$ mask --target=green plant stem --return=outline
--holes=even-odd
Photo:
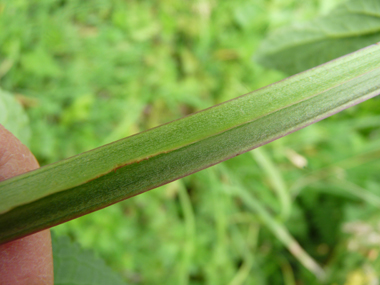
[[[277,83],[206,110],[71,158],[4,181],[0,183],[0,244],[56,225],[110,205],[203,169],[265,144],[325,118],[349,107],[380,94],[380,45],[374,45],[367,48],[292,77]]]

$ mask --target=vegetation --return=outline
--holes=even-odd
[[[379,100],[374,99],[263,147],[158,189],[54,228],[56,234],[69,236],[87,248],[92,248],[130,283],[143,284],[283,284],[317,284],[321,266],[326,271],[329,283],[366,284],[378,277],[379,224],[378,215],[380,181],[378,174],[380,166]],[[327,11],[332,1],[280,1],[239,1],[222,2],[136,1],[94,1],[89,3],[82,1],[23,1],[1,2],[0,13],[0,82],[2,89],[11,91],[26,109],[30,119],[31,136],[30,147],[42,164],[50,163],[227,100],[285,77],[285,75],[265,68],[251,61],[252,56],[267,31],[294,21],[302,21]],[[291,202],[289,211],[284,214],[280,192]],[[296,242],[301,246],[289,252],[288,247]],[[307,269],[302,265],[313,258],[313,265]]]

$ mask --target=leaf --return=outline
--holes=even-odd
[[[357,52],[264,88],[184,118],[115,142],[82,154],[4,181],[0,185],[0,242],[6,242],[64,222],[149,190],[200,170],[272,141],[363,101],[380,94],[380,45],[374,45]]]
[[[256,57],[259,63],[267,67],[277,69],[289,74],[295,74],[339,57],[380,41],[380,2],[377,0],[365,0],[361,1],[353,0],[344,3],[336,8],[328,15],[303,24],[296,24],[274,31],[262,44],[258,49]]]
[[[4,126],[8,130],[14,134],[22,143],[28,146],[30,138],[31,133],[29,125],[29,120],[25,112],[20,104],[11,94],[0,89],[0,124]]]
[[[109,285],[107,284],[123,285],[127,284],[119,276],[100,259],[95,257],[91,251],[81,249],[78,244],[70,242],[69,238],[64,236],[62,237],[57,237],[56,235],[52,235],[52,239],[54,264],[54,285]]]

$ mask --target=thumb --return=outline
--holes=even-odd
[[[0,283],[5,285],[10,284],[53,284],[53,265],[51,239],[49,230],[45,230],[29,236],[4,244],[0,245]],[[38,162],[28,148],[1,125],[0,126],[0,181],[7,179],[12,177],[35,169],[39,167]]]

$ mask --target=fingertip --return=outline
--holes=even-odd
[[[0,246],[0,283],[5,285],[10,284],[53,284],[53,262],[51,241],[50,230],[45,230],[29,236],[1,245]],[[38,162],[28,148],[24,145],[10,132],[0,125],[0,181],[7,179],[12,177],[35,169],[39,167]]]
[[[19,141],[15,136],[1,125],[0,126],[0,181],[7,179],[12,177],[35,169],[39,167],[39,165],[37,161],[33,155],[26,146]]]
[[[8,285],[34,284],[49,285],[54,283],[53,276],[52,247],[51,243],[50,230],[45,230],[29,236],[1,245],[0,246],[0,268],[1,284]]]

